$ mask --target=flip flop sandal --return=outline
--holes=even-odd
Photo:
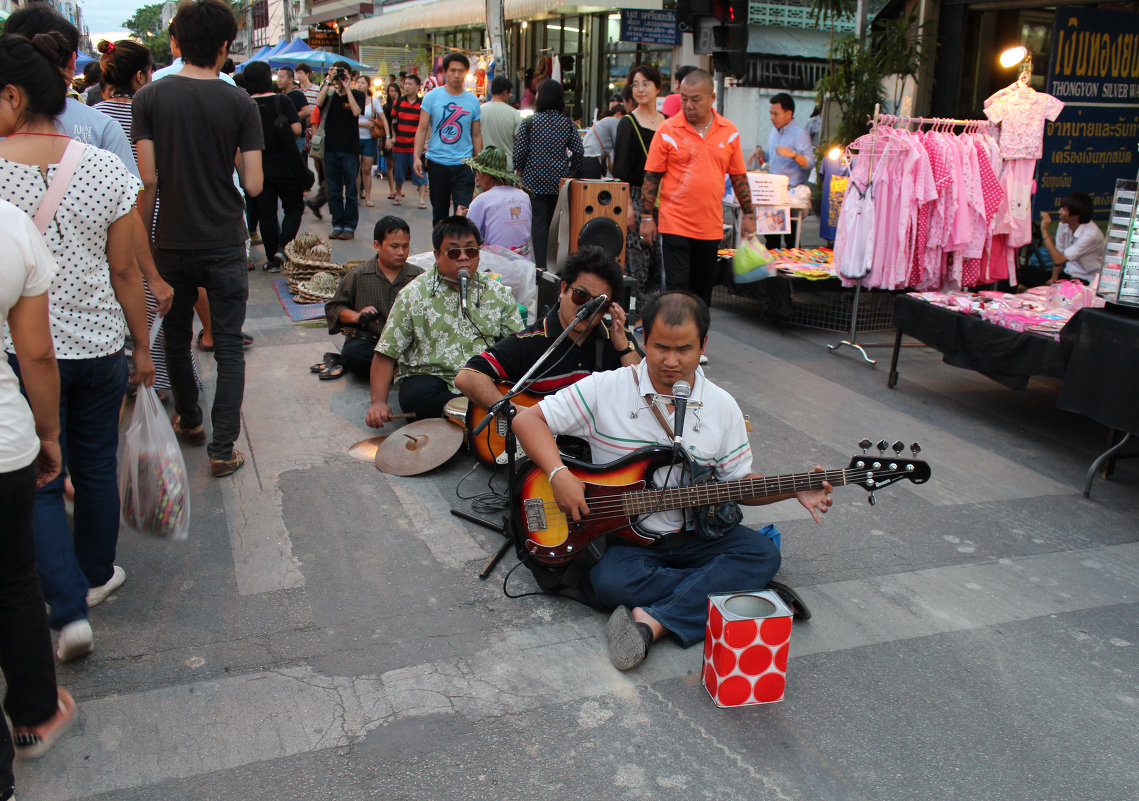
[[[319,373],[325,369],[332,362],[340,357],[340,354],[333,352],[325,352],[321,361],[310,365],[310,372],[314,373]]]
[[[426,209],[429,207],[424,203],[419,203],[418,208],[421,209]]]
[[[392,201],[393,205],[398,206],[402,205],[401,199],[397,198],[392,198]]]
[[[199,332],[196,338],[196,345],[198,349],[204,352],[213,352],[215,349],[213,345],[207,346],[203,344],[203,337],[204,331],[199,331]]]
[[[365,207],[374,207],[375,203],[371,200],[367,200],[365,205],[367,206]]]
[[[331,363],[323,370],[318,375],[319,380],[333,380],[344,376],[345,368],[342,362],[337,361]]]
[[[254,342],[254,338],[250,335],[242,331],[242,340],[243,348],[248,348],[252,346]]]

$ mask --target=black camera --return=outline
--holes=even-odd
[[[349,76],[348,70],[343,67],[335,67],[330,70],[329,76],[330,80],[335,81],[347,80]]]

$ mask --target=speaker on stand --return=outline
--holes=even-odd
[[[625,262],[626,238],[626,217],[629,206],[629,184],[619,181],[574,179],[570,186],[570,232],[569,253],[575,252],[585,245],[600,246],[624,268]]]

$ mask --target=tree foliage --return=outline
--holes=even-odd
[[[828,99],[837,103],[842,113],[842,122],[832,139],[847,144],[866,131],[867,122],[872,116],[876,104],[883,104],[886,112],[895,112],[899,106],[905,78],[916,77],[931,52],[919,47],[921,32],[913,15],[885,21],[874,28],[864,46],[854,34],[833,39],[827,48],[832,70],[816,84],[817,100],[821,107]],[[883,80],[890,76],[898,76],[891,105],[883,88]]]
[[[161,3],[139,7],[132,17],[120,24],[136,39],[149,49],[156,64],[166,64],[172,62],[168,31],[163,28],[161,22]]]

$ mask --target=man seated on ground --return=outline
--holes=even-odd
[[[702,406],[689,409],[682,445],[696,467],[712,468],[716,480],[727,481],[760,476],[751,471],[752,457],[743,415],[731,395],[706,379],[698,361],[706,346],[710,318],[707,306],[697,295],[675,290],[652,298],[642,312],[646,353],[644,362],[632,368],[595,373],[522,412],[515,419],[514,430],[533,463],[548,475],[557,506],[576,521],[590,512],[582,481],[563,465],[554,435],[582,436],[591,446],[593,462],[603,464],[629,454],[632,447],[670,444],[670,437],[651,408],[645,408],[647,393],[671,397],[675,381],[688,381],[692,400]],[[739,524],[716,539],[697,538],[691,511],[662,511],[640,520],[640,527],[666,536],[652,547],[612,543],[588,574],[597,599],[614,610],[605,629],[612,664],[620,670],[629,670],[642,662],[654,641],[669,633],[687,648],[705,636],[707,596],[714,592],[764,588],[780,566],[780,552],[771,540]],[[821,489],[740,502],[759,505],[796,497],[818,523],[831,504],[832,485],[824,482]],[[682,470],[663,468],[653,478],[656,485],[678,483]],[[653,403],[670,425],[676,424],[672,405],[663,397]]]
[[[1094,209],[1092,198],[1084,192],[1074,192],[1062,198],[1059,213],[1059,223],[1054,241],[1049,229],[1052,222],[1051,214],[1042,211],[1040,227],[1044,246],[1048,251],[1053,263],[1052,273],[1048,285],[1056,283],[1064,277],[1077,279],[1089,285],[1095,279],[1101,268],[1105,252],[1105,238],[1101,230],[1092,220]]]
[[[519,178],[508,170],[506,153],[494,146],[488,146],[475,158],[463,161],[475,171],[475,179],[479,192],[472,201],[470,207],[460,207],[457,213],[466,215],[480,231],[484,244],[501,246],[521,255],[529,255],[532,212],[528,194],[518,187]]]
[[[402,218],[388,215],[375,223],[373,247],[377,254],[365,263],[354,268],[342,278],[332,299],[324,305],[330,334],[343,333],[345,341],[340,354],[326,353],[323,361],[313,366],[323,380],[342,376],[345,369],[362,378],[369,378],[375,347],[398,293],[424,270],[407,262],[410,246],[410,227]]]
[[[562,269],[559,302],[546,316],[522,332],[507,337],[468,361],[455,379],[455,386],[481,408],[486,409],[503,397],[495,382],[514,383],[528,371],[565,328],[572,326],[571,333],[547,362],[529,389],[538,394],[553,393],[594,372],[638,364],[641,358],[625,325],[625,312],[617,302],[611,302],[608,308],[611,319],[609,326],[600,325],[605,309],[590,317],[575,322],[575,317],[581,308],[602,293],[612,299],[623,282],[619,266],[601,247],[588,246],[567,257]]]
[[[508,287],[478,272],[480,237],[478,230],[465,216],[452,216],[439,221],[431,235],[436,263],[432,269],[412,280],[397,296],[375,349],[370,374],[371,404],[366,417],[367,425],[378,428],[393,419],[387,396],[394,379],[399,388],[399,401],[402,411],[415,414],[419,419],[440,417],[447,402],[456,397],[454,376],[473,355],[523,327],[517,303]],[[464,312],[460,289],[460,270],[469,272],[467,300]]]

